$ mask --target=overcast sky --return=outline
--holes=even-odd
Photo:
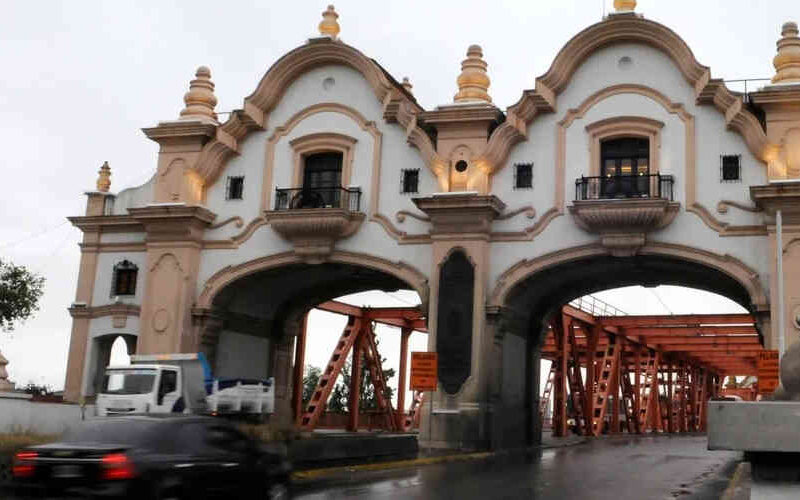
[[[0,22],[0,143],[4,148],[0,230],[0,257],[28,266],[48,278],[40,314],[10,335],[0,334],[0,348],[9,359],[12,380],[63,386],[71,319],[66,310],[74,297],[79,259],[79,231],[64,221],[68,215],[82,215],[85,207],[84,191],[93,189],[99,165],[108,160],[112,168],[112,192],[145,182],[155,170],[157,145],[146,139],[139,129],[179,115],[188,83],[198,65],[210,66],[221,112],[240,107],[274,60],[315,34],[326,1],[277,2],[266,0],[242,1],[54,1],[4,0]],[[572,35],[602,18],[602,0],[512,1],[337,1],[342,39],[378,61],[398,79],[409,75],[420,103],[427,108],[451,101],[467,46],[475,42],[483,46],[492,82],[490,94],[501,109],[513,104],[549,66],[556,53]],[[667,25],[685,39],[701,63],[711,67],[713,77],[730,79],[770,77],[781,23],[800,17],[798,0],[639,0],[638,12]],[[698,308],[707,313],[713,302],[698,295],[659,289],[660,301],[650,292],[632,291],[609,293],[609,300],[628,312],[666,312]],[[312,321],[312,337],[335,342],[341,328],[322,315]],[[310,342],[317,346],[308,360],[322,366],[331,352],[322,340]],[[414,298],[399,293],[400,301],[379,294],[370,296],[384,305],[399,305]],[[714,307],[731,308],[729,302],[714,303]]]

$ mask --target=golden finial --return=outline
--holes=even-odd
[[[637,3],[636,0],[614,0],[614,5],[616,12],[633,12],[635,9]]]
[[[181,119],[199,119],[205,121],[211,121],[217,124],[217,116],[213,109],[217,103],[217,99],[213,92],[215,87],[214,83],[211,80],[211,73],[209,68],[205,66],[200,66],[196,71],[196,78],[190,81],[189,90],[184,96],[184,101],[186,106],[180,113]]]
[[[109,192],[111,184],[111,170],[109,166],[107,161],[103,163],[103,164],[98,172],[99,174],[96,184],[97,190],[101,192]]]
[[[772,80],[772,83],[800,83],[800,37],[798,37],[798,25],[794,22],[788,22],[782,25],[782,37],[777,43],[778,52],[773,61],[776,73]]]
[[[330,37],[332,39],[336,39],[340,31],[340,27],[337,20],[339,16],[336,12],[333,5],[328,5],[327,9],[322,14],[323,19],[319,24],[318,28],[321,35]]]
[[[486,70],[487,64],[483,59],[482,48],[478,45],[471,45],[468,49],[466,59],[462,61],[462,71],[457,80],[459,90],[454,98],[454,102],[482,101],[490,103],[493,101],[487,92],[490,85],[490,80]]]
[[[413,86],[410,81],[408,77],[403,77],[402,83],[402,87],[410,94],[413,94],[412,90]]]

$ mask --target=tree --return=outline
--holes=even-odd
[[[345,362],[340,374],[339,380],[332,390],[327,406],[328,411],[333,412],[346,413],[349,409],[349,393],[351,378],[351,358]],[[359,411],[379,409],[378,403],[371,377],[371,374],[364,361],[362,364],[362,381],[360,389],[359,402]],[[387,400],[391,400],[395,390],[389,386],[388,382],[395,374],[395,370],[391,368],[387,369],[382,368],[383,374],[387,384],[384,396]],[[381,367],[386,362],[386,358],[381,358]],[[376,346],[378,341],[376,338]]]
[[[14,263],[0,261],[0,329],[7,332],[14,330],[18,323],[29,319],[39,308],[39,301],[43,293],[45,278],[29,271],[25,267],[12,264]]]
[[[302,395],[303,407],[305,408],[308,404],[319,381],[322,371],[320,368],[306,364],[305,374],[303,380],[303,390]]]

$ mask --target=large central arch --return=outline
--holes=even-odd
[[[517,339],[503,346],[502,367],[493,383],[498,387],[497,392],[505,394],[504,387],[514,386],[514,378],[524,374],[524,387],[516,386],[523,394],[502,397],[523,406],[504,407],[495,413],[500,420],[507,420],[506,415],[525,413],[528,418],[524,425],[528,445],[538,440],[541,428],[538,411],[540,350],[545,338],[549,319],[566,303],[576,298],[602,290],[633,285],[677,285],[706,290],[727,297],[743,306],[761,323],[769,321],[769,307],[766,294],[756,273],[737,259],[690,247],[671,244],[649,243],[634,257],[613,257],[599,243],[570,248],[521,262],[503,273],[489,299],[489,309],[501,312],[504,337]],[[500,441],[518,440],[519,436],[500,435],[498,443],[501,447],[516,446],[520,443]],[[523,341],[527,349],[524,356],[518,353]],[[762,324],[760,330],[766,335],[769,331],[768,325]],[[498,427],[506,426],[505,422],[497,422]]]

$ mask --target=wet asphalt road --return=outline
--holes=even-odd
[[[601,439],[570,447],[545,450],[539,455],[526,459],[503,459],[422,466],[414,469],[378,472],[356,472],[332,479],[324,484],[309,485],[299,488],[298,499],[376,498],[381,499],[555,499],[620,500],[703,499],[720,498],[736,465],[742,458],[740,453],[707,451],[705,436],[662,436],[648,437],[620,437]]]

